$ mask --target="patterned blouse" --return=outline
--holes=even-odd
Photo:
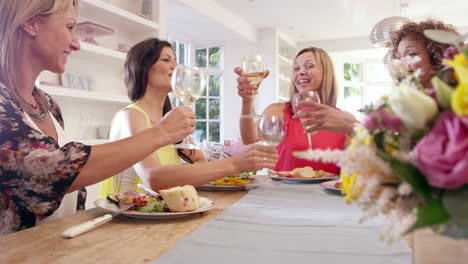
[[[41,219],[52,214],[58,208],[65,193],[79,173],[87,160],[91,151],[91,147],[80,143],[70,142],[60,148],[54,138],[47,136],[27,125],[25,118],[25,114],[15,98],[10,94],[9,90],[0,82],[0,236],[11,233],[34,226],[36,222],[36,218]],[[59,106],[49,95],[38,89],[45,99],[54,116],[63,128],[63,120]]]

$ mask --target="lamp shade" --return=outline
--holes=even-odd
[[[374,46],[379,47],[391,47],[391,33],[394,31],[399,29],[403,25],[412,21],[406,17],[398,16],[393,16],[384,19],[379,22],[375,25],[371,31],[370,35],[370,39]]]
[[[387,67],[389,67],[390,62],[391,64],[392,58],[392,51],[390,48],[386,54],[383,59],[383,64]]]

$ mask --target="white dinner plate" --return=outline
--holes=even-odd
[[[319,185],[326,191],[330,193],[336,194],[339,195],[343,195],[340,188],[336,188],[335,185],[337,183],[341,181],[337,180],[332,180],[334,181],[329,181],[323,182]]]
[[[326,172],[324,176],[320,178],[291,178],[281,177],[275,176],[279,174],[277,173],[283,174],[287,174],[290,172],[270,172],[270,177],[272,180],[285,182],[286,183],[301,184],[305,184],[320,183],[326,181],[335,180],[339,178],[338,175]]]
[[[207,198],[199,197],[200,201],[200,207],[196,210],[185,212],[168,212],[148,213],[128,210],[121,213],[128,217],[136,218],[151,219],[167,219],[184,217],[190,215],[204,212],[213,209],[215,206],[213,201]],[[120,210],[118,206],[112,203],[105,198],[102,198],[95,201],[96,206],[103,209],[117,214]]]

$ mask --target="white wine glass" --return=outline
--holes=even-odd
[[[285,123],[282,116],[274,115],[263,114],[260,118],[258,128],[258,135],[260,139],[258,144],[275,147],[280,144],[285,136],[286,132],[286,128]],[[268,170],[268,174],[263,177],[259,175],[257,177],[257,181],[259,185],[268,185],[272,183],[271,177],[271,172],[272,171]]]
[[[206,80],[205,72],[198,68],[194,67],[190,68],[182,66],[178,66],[175,72],[175,76],[173,88],[173,91],[176,97],[186,106],[190,106],[200,98],[203,94],[205,88]],[[189,149],[199,149],[199,147],[191,142],[188,135],[182,142],[172,146],[176,148]]]
[[[261,83],[264,78],[266,69],[266,65],[261,56],[259,55],[255,55],[253,56],[245,56],[242,61],[242,76],[250,80],[250,84],[257,86]],[[256,113],[255,100],[255,96],[252,90],[252,105],[253,107],[252,114],[244,115],[243,118],[248,118],[259,119],[261,116]]]
[[[301,106],[300,107],[299,102],[304,101],[315,102],[320,104],[320,98],[317,92],[311,91],[306,91],[308,92],[297,93],[293,96],[292,103],[293,109],[296,114],[298,113],[312,111],[315,109],[307,106]],[[312,150],[312,133],[307,133],[308,141],[308,151]],[[307,118],[302,119],[307,121]]]
[[[263,114],[260,118],[258,129],[258,135],[260,139],[260,144],[268,146],[276,146],[281,143],[285,135],[286,131],[285,124],[282,116],[274,115]]]

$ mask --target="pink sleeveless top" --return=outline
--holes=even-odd
[[[340,168],[333,163],[324,163],[295,158],[292,154],[295,151],[302,151],[308,149],[308,140],[303,128],[299,119],[292,118],[293,115],[290,110],[290,103],[285,103],[284,119],[287,130],[284,139],[277,147],[279,158],[277,163],[274,168],[275,171],[290,171],[294,169],[309,166],[316,170],[323,170],[330,173],[339,174]],[[312,138],[312,145],[313,149],[343,149],[344,143],[346,138],[344,133],[339,133],[327,131],[318,131]]]

